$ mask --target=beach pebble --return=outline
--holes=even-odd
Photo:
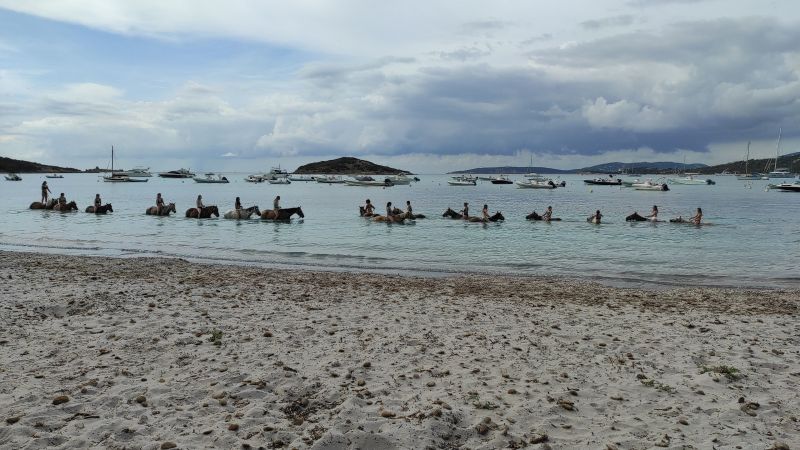
[[[235,431],[239,430],[239,425],[236,423],[232,423],[228,425],[228,430],[231,431]]]
[[[10,417],[6,419],[6,423],[9,425],[12,425],[16,423],[20,420],[20,417]]]
[[[389,410],[382,410],[380,413],[381,417],[388,418],[392,418],[396,416],[397,415],[393,412]]]
[[[292,425],[298,426],[302,425],[304,423],[304,419],[301,417],[295,417],[292,422],[294,424]]]
[[[371,363],[368,361],[366,362],[364,362],[363,365],[364,368],[369,368],[371,367]]]
[[[170,449],[178,447],[177,446],[177,444],[173,442],[169,441],[165,441],[167,442],[162,443],[160,447],[162,450],[166,449]]]
[[[485,435],[489,430],[489,426],[486,424],[482,422],[476,426],[476,431],[481,435]]]
[[[136,397],[135,401],[138,403],[146,406],[146,398],[144,395],[140,395]]]
[[[786,444],[782,442],[777,442],[768,450],[790,450],[790,447]]]
[[[225,391],[217,391],[212,394],[212,399],[222,399],[226,397],[227,396],[227,392]]]
[[[575,411],[574,402],[564,399],[559,399],[557,403],[560,406],[564,409],[570,411]]]
[[[59,405],[67,402],[70,400],[68,396],[64,395],[60,395],[55,397],[52,402],[53,405]]]
[[[433,381],[428,381],[427,384],[428,387],[433,387],[437,384]]]
[[[507,393],[511,395],[517,394],[519,392],[516,389],[512,388],[508,390]]]
[[[679,418],[678,423],[682,425],[687,425],[689,424],[687,419],[685,418]]]
[[[537,444],[547,442],[549,438],[547,434],[543,432],[534,432],[529,440],[530,445],[531,444]]]

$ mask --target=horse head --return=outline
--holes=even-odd
[[[78,207],[75,201],[71,201],[66,205],[68,211],[74,210],[78,210]]]
[[[210,206],[209,205],[208,209],[210,212],[209,217],[212,215],[216,216],[214,217],[219,217],[219,214],[218,207],[214,205]]]
[[[359,206],[359,214],[361,217],[365,216],[366,212],[365,208],[363,206]]]
[[[452,209],[448,207],[446,211],[442,214],[442,217],[452,217],[456,214],[455,213]]]
[[[532,213],[526,216],[526,219],[529,220],[541,220],[541,216],[534,211]]]
[[[493,216],[491,216],[489,220],[493,222],[500,221],[504,221],[504,217],[501,212],[497,211]]]
[[[169,203],[166,209],[166,211],[167,213],[171,212],[176,213],[176,208],[175,203],[171,203],[173,202]]]
[[[254,214],[260,216],[261,213],[259,207],[256,205],[253,206],[247,209],[250,211]]]
[[[304,214],[301,207],[297,207],[297,214],[301,217],[299,218],[304,218]]]
[[[111,203],[109,203],[105,205],[106,210],[109,212],[113,212],[113,208]]]

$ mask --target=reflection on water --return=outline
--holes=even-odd
[[[512,185],[481,183],[473,187],[448,187],[446,175],[422,175],[420,183],[383,189],[297,182],[290,185],[251,184],[230,173],[231,184],[201,185],[188,181],[153,178],[147,183],[101,183],[94,174],[65,175],[64,179],[49,181],[53,192],[63,192],[83,210],[99,191],[104,201],[114,203],[115,212],[105,216],[27,210],[30,201],[37,200],[43,175],[26,175],[21,182],[4,182],[0,205],[0,249],[29,250],[77,254],[124,255],[159,255],[247,264],[322,267],[344,270],[408,271],[418,273],[478,272],[529,275],[556,275],[586,277],[619,284],[692,284],[797,287],[800,283],[800,231],[795,225],[800,217],[800,194],[766,191],[755,181],[751,190],[732,177],[716,177],[717,186],[673,186],[670,192],[650,192],[582,184],[580,176],[566,176],[567,187],[553,190],[517,189]],[[183,218],[185,210],[192,206],[199,193],[207,204],[218,204],[221,215],[232,209],[236,195],[246,204],[269,208],[275,195],[280,195],[284,206],[302,206],[307,218],[285,223]],[[358,217],[357,208],[368,197],[376,205],[413,203],[415,212],[428,215],[413,225],[375,223]],[[696,207],[702,207],[709,227],[662,223],[626,223],[623,218],[635,210],[646,214],[657,203],[662,218],[692,215]],[[503,211],[505,223],[475,224],[440,217],[445,208],[459,209],[466,200],[476,213],[485,202],[491,211]],[[146,216],[144,210],[153,205],[157,191],[176,204],[179,214],[168,217]],[[533,210],[543,212],[551,204],[560,223],[527,222],[524,217]],[[597,208],[605,215],[602,225],[589,225],[584,219]]]

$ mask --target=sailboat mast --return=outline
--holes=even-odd
[[[749,175],[749,157],[750,141],[748,141],[746,157],[745,164],[746,162],[745,171],[745,175]]]
[[[782,130],[783,129],[779,128],[779,134],[778,139],[776,145],[776,150],[775,169],[774,169],[777,173],[778,167],[779,147],[780,145]]]

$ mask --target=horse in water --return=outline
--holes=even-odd
[[[486,219],[479,217],[472,216],[467,219],[468,222],[475,223],[486,223],[491,222],[504,221],[504,217],[501,212],[498,211],[493,215]]]
[[[463,219],[463,215],[460,213],[455,211],[450,208],[448,208],[442,215],[442,217],[448,217],[452,219]]]
[[[209,206],[203,207],[198,217],[198,212],[197,208],[191,208],[186,211],[185,218],[211,218],[211,216],[219,217],[219,212],[217,206],[211,205]]]
[[[174,203],[169,203],[168,205],[164,206],[159,210],[158,206],[153,206],[147,209],[145,213],[146,215],[169,216],[170,212],[176,213],[176,208]]]
[[[544,217],[533,211],[532,213],[526,216],[527,221],[528,220],[539,221],[545,220]],[[560,221],[563,219],[559,218],[550,218],[549,221]]]
[[[50,200],[46,203],[36,202],[31,203],[30,208],[31,209],[44,209],[51,210],[57,202],[57,199],[48,199]]]
[[[301,207],[295,207],[291,208],[285,208],[279,209],[277,215],[274,210],[265,210],[261,212],[261,219],[269,220],[282,221],[289,221],[296,213],[300,218],[304,218],[304,214]]]
[[[391,223],[403,223],[407,220],[413,220],[413,215],[409,215],[408,213],[398,213],[390,216],[376,215],[372,217],[372,220],[376,222]]]
[[[108,212],[113,212],[112,204],[109,203],[105,205],[101,205],[100,207],[96,208],[93,206],[88,206],[85,211],[87,213],[101,214],[105,214]]]
[[[248,219],[254,214],[261,217],[261,212],[256,204],[248,208],[237,210],[231,210],[225,213],[223,217],[226,219]]]
[[[76,211],[79,209],[75,201],[71,201],[68,203],[63,205],[58,203],[55,204],[52,209],[55,211],[68,212],[75,210]]]
[[[361,217],[369,218],[374,217],[379,215],[375,213],[367,213],[365,207],[363,206],[359,206],[359,213],[360,217]]]

